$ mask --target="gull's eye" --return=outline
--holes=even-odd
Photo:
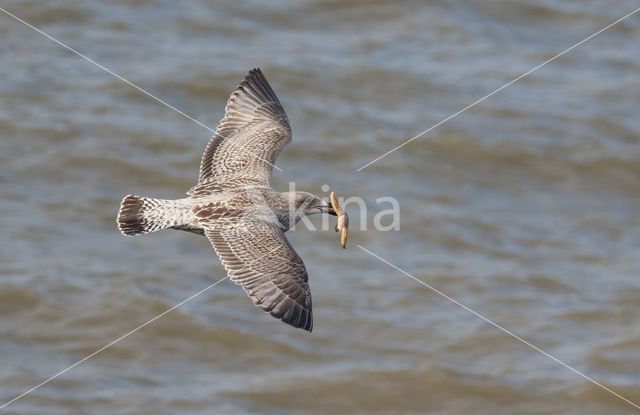
[[[296,208],[299,209],[302,207],[304,207],[306,200],[306,198],[300,198],[296,200]]]

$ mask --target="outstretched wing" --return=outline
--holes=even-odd
[[[260,69],[256,68],[251,70],[230,97],[226,105],[225,116],[218,126],[214,135],[208,144],[201,161],[199,183],[188,194],[196,194],[210,190],[217,190],[221,187],[226,188],[253,186],[271,186],[271,172],[279,152],[291,141],[291,130],[287,116],[279,101]]]
[[[205,229],[205,234],[211,242],[227,271],[229,278],[242,286],[254,304],[287,324],[312,331],[312,304],[307,272],[304,263],[288,241],[280,228],[274,223],[257,219],[247,219],[240,217],[233,217],[209,226],[201,222]]]

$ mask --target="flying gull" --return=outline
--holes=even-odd
[[[282,106],[259,68],[250,71],[227,101],[225,116],[219,124],[202,157],[198,183],[187,192],[188,197],[176,200],[165,200],[129,195],[122,200],[117,220],[120,231],[127,236],[141,235],[164,229],[177,229],[203,235],[209,239],[226,270],[229,278],[242,286],[254,304],[287,324],[311,331],[313,326],[311,296],[305,264],[283,234],[306,215],[321,213],[339,216],[338,230],[343,229],[342,246],[346,243],[348,219],[337,204],[332,193],[331,202],[306,192],[277,192],[272,188],[271,175],[277,156],[292,139],[289,120]]]

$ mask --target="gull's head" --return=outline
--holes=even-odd
[[[295,212],[296,217],[321,213],[325,213],[336,216],[336,214],[330,202],[310,193],[304,192],[289,193],[290,208]]]

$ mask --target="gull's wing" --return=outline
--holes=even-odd
[[[254,304],[287,324],[312,331],[312,304],[307,272],[304,263],[275,222],[256,219],[248,219],[241,217],[228,217],[209,222],[201,220],[205,232],[224,266],[230,279],[243,287]]]
[[[208,144],[201,160],[199,182],[187,193],[194,195],[222,189],[252,186],[271,186],[271,172],[279,152],[291,141],[291,130],[287,116],[282,106],[260,69],[251,70],[229,98],[225,110],[225,116],[218,126],[214,135]]]

